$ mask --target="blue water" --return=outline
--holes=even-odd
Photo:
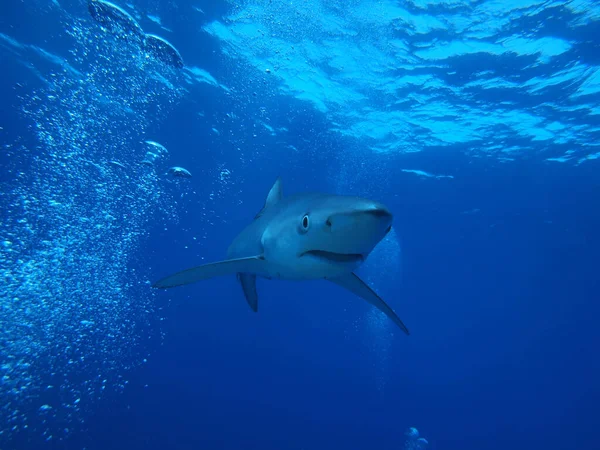
[[[600,243],[600,6],[594,1],[339,0],[145,1],[118,2],[145,31],[166,38],[180,52],[185,68],[172,67],[92,19],[85,0],[15,1],[0,3],[0,145],[0,449],[400,449],[413,450],[600,449],[599,265]],[[159,292],[149,288],[154,280],[179,270],[224,258],[229,242],[257,214],[277,176],[282,176],[285,193],[316,191],[365,196],[385,203],[394,214],[394,229],[375,249],[359,273],[396,311],[412,332],[407,338],[384,315],[356,297],[327,282],[258,281],[259,313],[251,312],[233,276]],[[192,178],[173,177],[167,170],[175,165],[190,171]],[[417,427],[427,446],[406,435],[410,427]]]

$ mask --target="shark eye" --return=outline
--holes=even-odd
[[[301,230],[304,232],[308,231],[310,224],[309,218],[308,215],[304,215],[302,219],[301,226]]]

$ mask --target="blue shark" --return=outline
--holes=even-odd
[[[393,218],[391,212],[382,204],[365,198],[317,193],[306,193],[283,197],[282,179],[278,178],[269,192],[264,206],[251,223],[236,237],[228,248],[227,259],[191,268],[160,279],[152,287],[166,289],[215,277],[236,274],[248,303],[254,312],[258,311],[257,277],[269,279],[296,280],[324,279],[342,287],[376,307],[394,322],[404,333],[409,334],[409,330],[394,311],[362,280],[354,272],[391,229]]]

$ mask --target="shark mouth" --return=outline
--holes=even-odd
[[[329,262],[336,263],[354,263],[361,262],[365,259],[362,254],[346,254],[329,252],[321,250],[311,250],[303,253],[301,256],[309,255]]]

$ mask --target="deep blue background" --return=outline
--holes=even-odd
[[[598,405],[600,401],[599,315],[600,194],[599,161],[573,167],[563,164],[551,165],[534,156],[508,164],[462,157],[460,146],[417,154],[389,156],[351,155],[374,164],[351,176],[356,185],[381,186],[376,195],[396,214],[395,226],[402,239],[403,266],[402,283],[385,287],[394,294],[388,298],[412,331],[410,338],[394,332],[385,389],[379,390],[376,381],[377,357],[369,351],[368,336],[352,327],[353,320],[366,314],[368,306],[324,282],[291,283],[259,281],[260,313],[251,313],[234,278],[217,279],[161,294],[159,302],[173,301],[167,313],[166,338],[144,367],[130,374],[129,388],[122,394],[109,394],[87,421],[88,430],[67,442],[46,444],[57,448],[118,449],[367,449],[401,449],[405,428],[417,426],[435,449],[468,450],[491,449],[600,449]],[[208,225],[197,213],[194,197],[181,202],[181,222],[176,226],[155,225],[139,266],[151,279],[198,263],[198,254],[209,260],[222,259],[231,240],[261,207],[275,177],[282,175],[286,192],[336,189],[335,172],[344,162],[345,143],[328,134],[324,118],[282,97],[259,102],[279,112],[281,126],[289,127],[299,154],[291,159],[278,155],[272,139],[251,144],[265,150],[255,154],[251,167],[241,163],[233,148],[212,145],[215,136],[192,125],[200,102],[207,116],[223,116],[233,106],[216,91],[205,91],[202,98],[186,98],[149,134],[169,148],[173,158],[196,175],[190,182],[199,199],[208,196],[213,188],[204,184],[202,174],[214,172],[224,157],[233,173],[245,171],[233,198],[223,198],[213,206],[216,225]],[[66,57],[67,44],[59,39],[61,24],[48,17],[42,22],[33,11],[14,3],[2,8],[2,30],[16,39],[40,45]],[[189,64],[203,67],[226,84],[235,86],[230,67],[222,63],[215,42],[204,35],[199,40],[195,23],[178,18],[175,43]],[[26,81],[26,90],[37,83],[25,68],[9,60],[3,63],[1,119],[6,142],[18,136],[27,141],[27,123],[15,114],[21,93],[14,83]],[[401,171],[402,166],[455,175],[453,180],[423,180]],[[204,4],[207,20],[220,17],[228,8]],[[26,435],[14,448],[37,448],[37,438]],[[167,7],[161,17],[169,26],[169,14],[177,15],[176,9]],[[209,238],[196,242],[190,239],[205,232]],[[296,111],[292,125],[283,118]]]

